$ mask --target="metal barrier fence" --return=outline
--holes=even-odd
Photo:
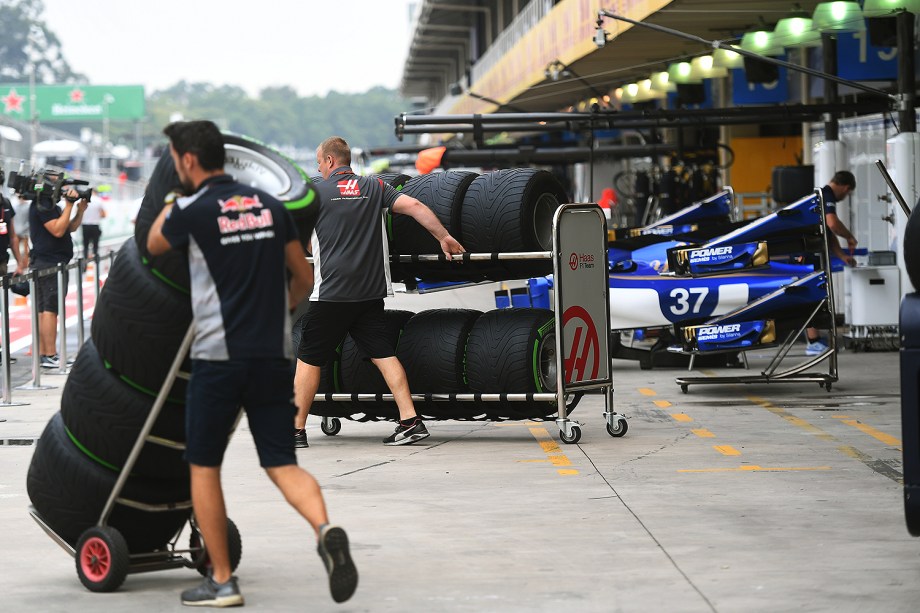
[[[12,401],[10,318],[10,292],[15,284],[27,282],[29,287],[31,324],[32,379],[26,384],[15,388],[23,390],[51,389],[55,386],[41,385],[41,363],[38,303],[35,299],[37,280],[54,275],[57,279],[58,295],[58,342],[60,346],[59,363],[55,374],[68,374],[66,295],[64,291],[64,275],[71,275],[75,270],[77,299],[77,349],[83,346],[85,335],[85,313],[83,275],[89,263],[93,263],[95,274],[95,306],[101,290],[101,264],[107,260],[111,268],[116,252],[110,251],[104,255],[96,254],[91,258],[78,257],[69,263],[41,270],[34,270],[21,274],[7,274],[0,277],[0,351],[3,360],[0,370],[0,383],[2,387],[0,406],[15,406],[29,403]]]

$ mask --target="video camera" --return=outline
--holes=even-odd
[[[19,170],[10,172],[7,184],[21,199],[29,201],[37,201],[40,206],[53,206],[59,202],[66,188],[73,188],[77,194],[77,198],[66,198],[72,202],[80,199],[91,200],[93,190],[89,185],[88,181],[70,178],[66,177],[63,172],[51,171],[35,171],[28,173],[23,173],[23,165],[21,164]],[[2,184],[2,171],[0,171],[0,184]]]

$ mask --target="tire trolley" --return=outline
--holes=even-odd
[[[568,414],[587,391],[604,393],[606,428],[611,437],[622,437],[628,430],[626,418],[614,410],[612,377],[608,343],[609,316],[606,218],[596,204],[562,204],[555,212],[553,219],[553,251],[503,253],[467,253],[457,257],[464,262],[491,262],[513,260],[552,260],[555,290],[553,300],[555,327],[552,373],[555,375],[555,391],[536,393],[412,393],[412,401],[499,402],[554,402],[558,410],[556,421],[562,442],[573,444],[581,440],[581,423],[568,418]],[[314,396],[315,402],[366,402],[393,401],[393,394],[355,393],[320,393]],[[400,255],[391,257],[400,262],[446,262],[445,255]],[[340,417],[322,415],[321,431],[331,437],[341,431]]]
[[[176,378],[188,378],[189,374],[179,371],[193,340],[194,328],[191,324],[162,386],[127,459],[121,470],[96,524],[82,532],[74,545],[60,535],[41,516],[33,506],[29,507],[30,515],[53,540],[75,559],[76,571],[81,582],[88,590],[96,592],[110,592],[119,588],[128,574],[147,572],[177,568],[194,568],[205,577],[209,571],[210,563],[204,541],[191,512],[192,502],[188,500],[159,504],[150,504],[126,498],[122,494],[131,472],[145,444],[159,444],[179,450],[184,449],[184,444],[152,436],[151,431],[167,399],[168,392]],[[145,512],[187,511],[190,530],[189,546],[185,548],[178,547],[178,541],[185,528],[184,523],[160,549],[144,552],[130,552],[126,539],[119,530],[107,523],[117,504]],[[242,546],[240,534],[235,524],[228,518],[228,539],[231,567],[235,570],[241,560]]]

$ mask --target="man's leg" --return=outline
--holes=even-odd
[[[283,466],[266,468],[267,474],[282,493],[289,504],[299,512],[310,524],[318,536],[321,525],[328,523],[326,508],[319,484],[311,474],[296,465]]]
[[[44,311],[39,313],[39,343],[40,355],[45,356],[52,356],[56,354],[56,340],[58,320],[57,313]]]
[[[294,421],[295,430],[303,430],[305,426],[314,397],[319,388],[321,368],[304,362],[298,358],[296,365],[294,381],[294,402],[297,409]]]
[[[394,357],[371,359],[380,371],[393,395],[398,407],[400,421],[406,421],[418,417],[411,396],[405,371],[398,359]]]
[[[220,467],[209,467],[190,464],[192,502],[196,520],[207,550],[212,567],[212,579],[218,583],[225,583],[230,579],[231,573],[227,538],[227,518],[220,478]]]

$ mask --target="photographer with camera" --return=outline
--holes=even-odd
[[[52,191],[46,187],[38,192],[30,207],[29,220],[32,243],[31,257],[33,270],[39,271],[51,268],[57,268],[59,264],[66,264],[73,258],[74,248],[71,235],[80,225],[89,201],[89,189],[81,193],[74,187],[63,184],[59,177],[48,177],[57,184]],[[50,369],[59,367],[60,363],[57,351],[58,305],[58,284],[56,275],[48,275],[36,279],[36,297],[39,314],[39,333],[40,367]],[[67,295],[68,274],[63,275],[63,292]],[[57,193],[63,196],[64,206],[59,206]]]

